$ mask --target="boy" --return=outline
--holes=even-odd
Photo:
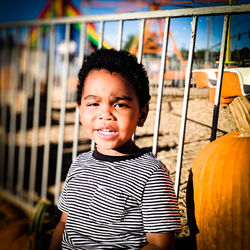
[[[84,62],[79,74],[78,95],[77,100],[80,113],[80,120],[87,136],[95,142],[96,150],[79,155],[72,165],[67,176],[59,202],[58,207],[62,212],[61,219],[56,228],[52,238],[50,249],[100,249],[174,249],[175,232],[180,230],[180,216],[177,202],[169,174],[164,165],[151,153],[146,152],[136,146],[131,138],[137,126],[143,126],[148,112],[148,103],[150,99],[148,78],[142,65],[137,63],[136,58],[125,51],[105,50],[101,49],[89,56]]]

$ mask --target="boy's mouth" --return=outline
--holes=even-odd
[[[117,134],[117,132],[113,130],[109,129],[97,129],[96,131],[104,135],[113,135]]]
[[[99,129],[94,130],[96,131],[96,135],[100,138],[104,140],[113,140],[117,137],[118,133],[118,132],[110,128],[111,129],[106,128],[103,128]]]

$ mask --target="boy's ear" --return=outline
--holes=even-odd
[[[145,121],[147,117],[149,109],[149,105],[148,104],[146,105],[142,108],[140,110],[140,114],[137,125],[140,127],[143,127]]]

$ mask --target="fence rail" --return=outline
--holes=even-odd
[[[102,48],[106,35],[104,27],[107,22],[114,21],[118,22],[117,42],[115,48],[119,50],[123,47],[123,34],[126,21],[135,20],[140,21],[137,60],[142,63],[145,32],[145,23],[152,19],[165,19],[165,25],[160,58],[160,70],[158,74],[158,84],[157,102],[152,151],[157,154],[159,130],[161,115],[162,98],[164,94],[165,74],[168,70],[166,66],[170,25],[171,20],[175,18],[186,17],[192,18],[189,49],[187,64],[185,71],[183,103],[176,171],[175,190],[178,196],[179,190],[186,125],[189,95],[192,82],[192,74],[195,44],[197,35],[197,21],[200,16],[220,15],[224,16],[218,72],[218,76],[212,128],[212,140],[216,139],[216,134],[219,111],[219,104],[225,56],[229,18],[233,14],[239,14],[250,13],[250,4],[239,5],[157,11],[82,17],[64,18],[6,23],[0,23],[1,52],[0,57],[1,125],[0,129],[1,135],[0,154],[1,158],[0,183],[0,190],[3,195],[8,195],[13,201],[31,211],[39,199],[51,199],[56,205],[60,192],[61,182],[65,176],[65,160],[69,164],[80,151],[90,149],[90,142],[79,133],[79,113],[74,104],[75,98],[75,79],[76,73],[79,69],[84,56],[90,53],[91,48],[87,39],[87,25],[92,22],[98,23],[99,30],[98,47]],[[77,50],[72,58],[71,41],[73,33],[73,24],[81,24],[76,41]],[[68,143],[70,147],[70,156],[65,157]],[[49,192],[48,187],[54,185],[53,195]],[[30,44],[34,35],[36,39],[35,45]],[[70,132],[66,129],[65,124],[70,126]],[[57,48],[60,41],[61,49]],[[66,120],[71,116],[70,121]]]

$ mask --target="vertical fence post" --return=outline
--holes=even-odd
[[[0,184],[3,188],[5,185],[5,162],[6,144],[7,140],[6,135],[7,110],[6,95],[6,83],[8,82],[7,75],[7,56],[8,54],[7,41],[5,41],[5,42],[2,49],[1,47],[1,69],[0,96],[1,115],[0,126],[0,131],[1,135],[0,142],[0,153],[1,161],[0,165],[1,169],[0,174]],[[2,37],[3,41],[4,39],[4,32],[5,34],[5,40],[8,40],[7,39],[7,33],[6,29],[1,29]]]
[[[104,21],[100,21],[100,29],[99,36],[98,45],[98,49],[101,49],[103,45],[103,37],[104,25]],[[95,143],[92,139],[91,141],[91,150],[94,150],[95,148]]]
[[[194,16],[193,18],[191,32],[190,46],[189,50],[188,59],[188,63],[186,72],[185,83],[185,87],[183,103],[182,111],[181,124],[179,136],[179,142],[177,158],[176,172],[175,181],[175,192],[178,199],[180,181],[182,162],[184,145],[185,135],[186,125],[188,106],[189,93],[192,74],[192,66],[194,54],[195,41],[196,37],[197,25],[197,16]]]
[[[144,39],[145,27],[145,19],[142,19],[140,23],[139,39],[138,44],[138,51],[137,55],[138,63],[141,63],[142,62],[143,48]]]
[[[29,38],[31,29],[27,26],[26,33],[26,44],[24,50],[25,55],[26,53],[25,63],[25,67],[22,90],[21,92],[22,96],[22,100],[21,121],[20,136],[19,145],[19,149],[18,162],[19,160],[18,169],[17,191],[18,194],[22,196],[23,194],[24,180],[25,164],[25,160],[26,146],[27,142],[26,141],[27,129],[28,107],[28,96],[30,81],[30,73],[31,75],[30,68],[31,63],[30,54],[30,42]],[[10,180],[10,185],[12,185]]]
[[[44,152],[43,157],[43,166],[42,177],[41,194],[41,198],[46,200],[47,196],[48,174],[49,170],[49,154],[50,148],[51,126],[51,118],[52,96],[53,85],[54,73],[54,68],[55,46],[55,25],[51,25],[50,27],[50,31],[49,38],[50,36],[49,49],[49,55],[48,74],[47,95],[46,113],[45,130]]]
[[[3,82],[4,86],[4,97],[5,101],[4,112],[3,111],[6,120],[4,125],[5,129],[4,128],[5,134],[6,146],[4,146],[8,148],[8,157],[10,152],[11,154],[12,148],[13,148],[11,139],[12,139],[10,135],[12,134],[11,127],[8,134],[7,123],[8,112],[7,108],[9,105],[10,109],[10,114],[12,119],[12,108],[15,102],[11,103],[7,101],[13,94],[12,89],[13,89],[15,84],[14,84],[13,80],[14,68],[12,71],[12,67],[14,66],[13,60],[14,60],[15,49],[11,49],[11,44],[8,44],[7,47],[6,52],[6,56],[5,61],[6,59],[5,73],[6,79],[5,77],[5,82]],[[9,165],[9,156],[7,162],[6,159],[6,155],[4,155],[4,164],[6,168],[8,178],[7,185],[9,191],[13,191],[14,181],[14,166],[13,164]],[[11,33],[11,29],[10,27],[7,31],[7,44],[9,42],[8,39],[12,36]],[[5,151],[4,149],[4,153],[6,153]]]
[[[20,29],[16,27],[15,32],[15,48],[13,52],[14,53],[13,58],[13,74],[12,78],[13,80],[12,97],[12,101],[10,112],[11,110],[10,121],[10,127],[9,138],[8,163],[8,169],[14,169],[15,159],[16,136],[16,114],[17,104],[16,104],[18,88],[19,70],[20,66],[19,63],[20,43],[19,45],[20,39]]]
[[[57,156],[56,175],[55,186],[55,190],[54,203],[57,204],[60,192],[61,177],[62,163],[63,154],[64,138],[65,117],[66,108],[67,82],[68,75],[69,61],[69,49],[70,29],[70,24],[68,23],[66,24],[65,37],[65,44],[66,48],[64,58],[62,73],[62,78],[61,87],[62,85],[61,102],[60,117],[59,132],[58,147]]]
[[[157,154],[158,137],[159,133],[160,123],[161,110],[162,100],[164,81],[164,77],[166,61],[167,47],[168,47],[169,31],[170,19],[167,17],[165,20],[165,26],[163,40],[163,44],[161,58],[161,65],[159,79],[158,93],[157,98],[156,113],[155,120],[154,131],[153,144],[152,151],[156,156]]]
[[[210,141],[212,141],[216,139],[216,135],[218,122],[219,115],[220,101],[221,92],[223,75],[224,63],[226,51],[226,45],[228,29],[229,21],[229,15],[225,15],[224,18],[223,30],[222,37],[220,55],[219,64],[217,81],[216,86],[216,90],[214,103],[213,118],[212,124],[211,137]]]
[[[118,39],[117,46],[117,50],[121,50],[122,48],[122,40],[123,26],[123,20],[121,20],[119,21],[118,34]]]
[[[103,39],[104,25],[104,21],[101,21],[100,24],[100,30],[98,44],[98,49],[101,49],[103,45]]]
[[[35,80],[34,85],[35,83],[34,101],[33,120],[32,143],[31,154],[30,169],[29,182],[28,203],[32,206],[34,202],[35,192],[36,170],[37,166],[37,162],[38,140],[39,123],[40,103],[40,96],[41,80],[40,69],[42,49],[42,35],[41,37],[42,26],[35,27],[38,29],[37,43],[37,47],[35,52],[36,54],[35,63],[34,61],[35,67]]]
[[[78,107],[76,107],[75,112],[74,130],[73,148],[72,159],[73,162],[76,157],[77,155],[78,142],[79,132],[79,111]],[[80,34],[80,48],[79,52],[80,66],[80,68],[84,59],[85,44],[86,38],[86,23],[82,23],[81,25]]]
[[[140,63],[142,62],[143,50],[144,41],[145,25],[145,19],[142,19],[140,23],[139,34],[138,46],[137,57],[137,62]],[[135,131],[132,137],[132,140],[135,141],[136,137],[136,131]]]

